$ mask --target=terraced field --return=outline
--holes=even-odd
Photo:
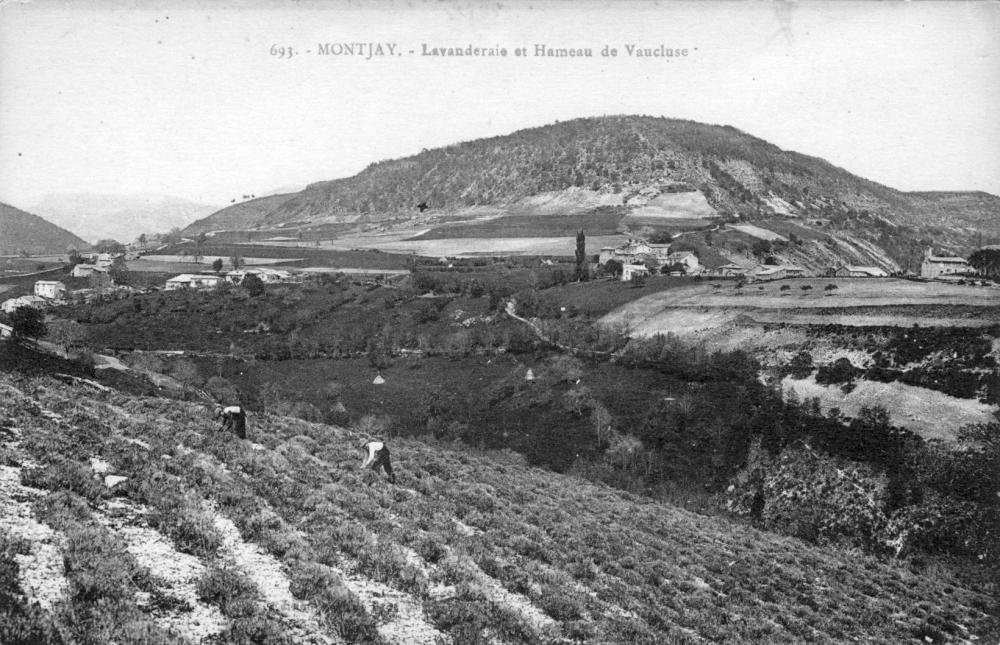
[[[391,441],[399,485],[359,468],[361,435],[349,430],[274,416],[252,416],[250,441],[218,434],[207,410],[199,405],[66,385],[52,379],[1,376],[0,385],[0,642],[181,643],[530,643],[993,642],[1000,633],[996,599],[951,577],[943,568],[930,573],[852,553],[814,547],[568,477],[402,439]]]
[[[984,326],[994,324],[1000,301],[1000,288],[889,279],[806,278],[747,284],[738,289],[731,280],[710,281],[652,294],[630,302],[609,313],[603,320],[610,323],[628,323],[634,335],[645,336],[671,332],[682,334],[714,330],[729,325],[743,315],[757,322],[779,322],[797,324],[833,324],[859,326],[890,325],[908,327],[916,323],[922,326]],[[826,285],[835,285],[836,289],[828,290]]]

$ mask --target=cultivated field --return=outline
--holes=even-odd
[[[211,271],[212,263],[217,259],[222,259],[224,266],[224,270],[231,270],[230,256],[207,255],[202,257],[200,262],[195,262],[192,256],[168,255],[148,255],[136,260],[127,261],[128,271],[165,273],[176,272],[206,272]],[[299,261],[303,258],[244,257],[244,267],[264,266],[275,265]]]
[[[364,235],[348,236],[328,242],[324,247],[347,250],[356,248],[373,249],[391,253],[413,254],[430,257],[463,257],[501,255],[531,255],[574,256],[576,242],[574,235],[555,237],[478,238],[474,237],[426,240],[411,240],[409,234],[388,234],[384,235]],[[620,235],[587,236],[587,253],[597,253],[602,246],[616,246],[624,243],[625,237]]]
[[[888,383],[860,380],[850,392],[845,393],[840,386],[817,384],[814,377],[799,380],[788,377],[781,382],[784,392],[794,391],[800,401],[818,397],[823,412],[836,408],[849,417],[857,417],[862,407],[879,405],[891,411],[892,421],[895,425],[906,428],[927,439],[955,440],[958,429],[971,424],[986,424],[994,422],[997,406],[985,404],[975,400],[957,398],[943,393],[898,382]]]
[[[995,599],[938,570],[926,572],[764,533],[575,479],[401,439],[391,441],[399,482],[393,487],[373,472],[359,472],[361,433],[280,417],[252,416],[250,442],[218,435],[204,406],[65,385],[50,378],[0,377],[4,467],[0,479],[0,598],[0,641],[26,635],[20,642],[150,643],[217,642],[294,643],[533,643],[990,642],[999,635]]]
[[[744,315],[755,321],[812,324],[836,324],[860,326],[890,325],[961,326],[995,324],[995,309],[1000,306],[1000,288],[890,279],[809,278],[746,284],[739,290],[732,281],[706,281],[693,285],[656,293],[628,303],[605,316],[604,322],[628,323],[634,335],[647,336],[659,333],[688,333],[712,330],[729,324]],[[837,289],[825,290],[831,283]]]
[[[787,238],[770,230],[750,224],[732,224],[728,227],[756,238],[771,241],[778,240],[787,241]]]

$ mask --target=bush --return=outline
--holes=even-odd
[[[218,606],[226,616],[244,615],[257,599],[258,593],[256,586],[247,576],[237,569],[226,566],[210,568],[197,583],[197,591],[199,599]]]
[[[215,527],[212,514],[202,507],[200,499],[194,494],[189,492],[183,494],[172,491],[168,491],[158,495],[154,493],[152,501],[156,510],[149,515],[149,523],[172,539],[180,551],[204,557],[213,557],[224,542]]]
[[[41,468],[25,469],[21,470],[21,480],[24,485],[37,488],[42,488],[54,491],[68,491],[76,494],[92,502],[96,502],[105,495],[106,490],[102,483],[95,479],[91,469],[81,464],[56,455],[52,463]]]
[[[846,356],[836,360],[833,364],[820,367],[817,373],[816,378],[817,383],[824,384],[843,384],[850,383],[860,371],[854,367],[850,360]]]
[[[801,380],[807,378],[812,374],[813,368],[813,362],[811,354],[806,351],[801,351],[791,360],[788,366],[788,371],[793,378]]]

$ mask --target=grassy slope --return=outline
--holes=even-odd
[[[72,233],[47,221],[40,217],[20,210],[9,205],[0,203],[0,255],[14,255],[23,249],[33,254],[56,253],[65,253],[68,245],[82,250],[90,247],[88,243]]]
[[[292,197],[288,194],[281,194],[262,197],[232,205],[215,212],[188,225],[183,231],[185,235],[196,235],[200,233],[216,230],[239,229],[250,229],[261,223],[269,212]]]
[[[942,574],[925,575],[859,555],[820,548],[691,513],[575,479],[402,440],[392,442],[400,485],[392,488],[371,473],[358,472],[357,436],[331,427],[278,417],[252,417],[250,435],[266,449],[214,435],[206,410],[198,406],[159,399],[86,392],[45,379],[24,381],[3,377],[5,421],[20,427],[38,459],[68,458],[81,463],[96,452],[112,463],[114,470],[136,480],[126,490],[129,496],[154,496],[156,487],[142,486],[151,469],[166,462],[174,483],[211,498],[235,518],[245,536],[280,554],[291,571],[316,570],[315,560],[332,548],[370,565],[379,580],[417,596],[436,627],[463,642],[476,642],[484,629],[510,642],[549,642],[568,637],[587,642],[843,642],[856,639],[872,642],[956,642],[974,634],[983,639],[997,635],[995,601]],[[240,519],[243,505],[271,507],[280,519],[272,527],[298,526],[307,543],[289,556],[266,531]],[[530,620],[507,604],[485,599],[486,573],[529,601],[555,622]],[[232,474],[220,470],[176,446],[183,445],[218,458]],[[431,583],[455,584],[454,596],[431,596]],[[41,408],[61,415],[67,422],[55,422],[31,411],[33,398]],[[146,440],[150,451],[137,450],[125,438]],[[406,560],[406,547],[420,555],[420,567]]]

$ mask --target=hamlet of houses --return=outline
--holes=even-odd
[[[293,279],[293,274],[285,270],[262,267],[256,268],[232,270],[223,275],[217,274],[181,274],[167,280],[165,286],[166,291],[189,288],[198,289],[214,289],[224,282],[236,285],[240,284],[247,275],[255,275],[265,284],[287,282]]]
[[[627,281],[635,275],[647,275],[653,270],[661,271],[665,267],[669,267],[669,272],[678,275],[696,275],[704,269],[700,265],[697,257],[693,252],[687,251],[670,252],[670,244],[651,243],[640,239],[630,239],[624,244],[617,247],[603,246],[597,259],[602,266],[612,259],[622,265],[622,280]]]
[[[690,251],[670,251],[670,244],[655,244],[639,239],[631,239],[617,247],[603,247],[598,258],[601,266],[612,260],[622,264],[621,280],[626,281],[655,272],[673,275],[701,275],[713,277],[738,279],[746,281],[767,281],[791,278],[813,277],[817,274],[802,267],[788,264],[777,265],[749,263],[745,265],[731,263],[711,268],[701,265],[696,254]],[[889,278],[889,273],[880,267],[845,265],[828,269],[823,275],[854,278]],[[958,266],[956,260],[967,268],[968,264],[960,258],[932,258],[946,268],[939,271],[935,276],[945,273],[948,268]]]

